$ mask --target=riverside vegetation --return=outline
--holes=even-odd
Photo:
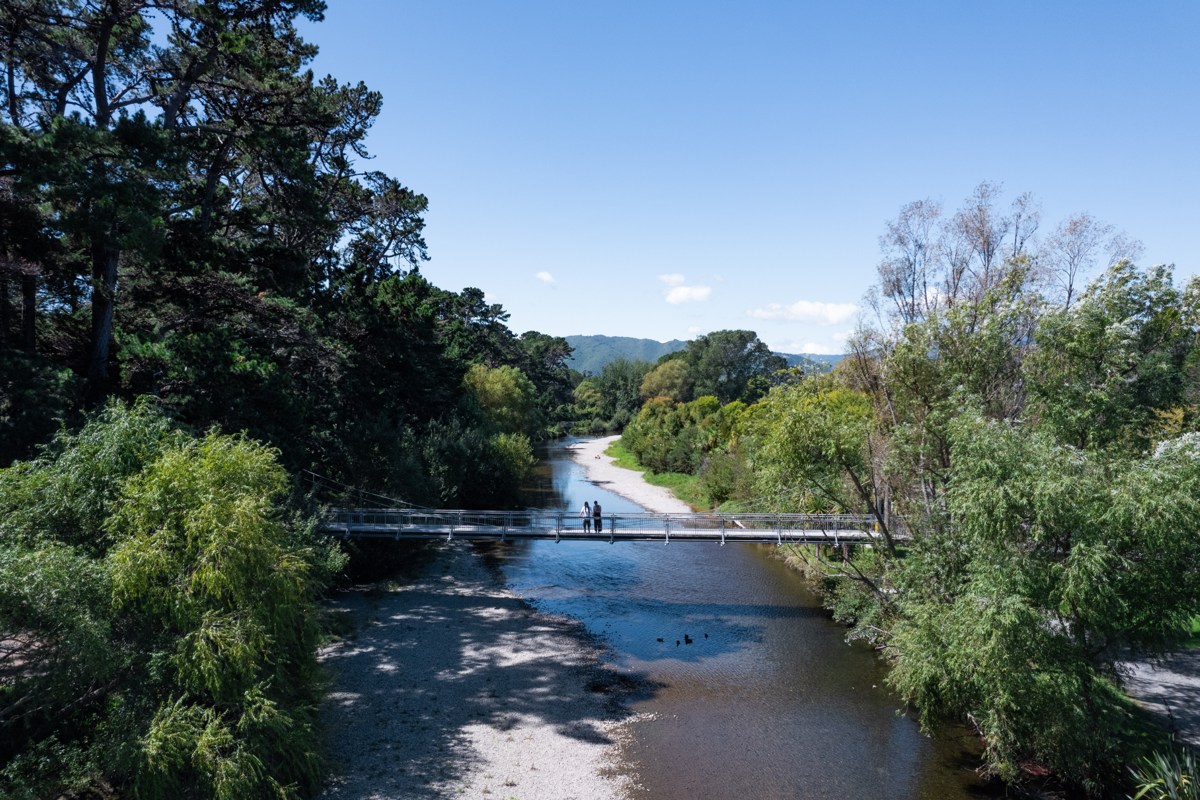
[[[0,85],[0,748],[0,795],[7,797],[284,797],[311,794],[321,784],[320,735],[314,714],[323,686],[314,655],[321,634],[316,602],[328,586],[380,563],[379,554],[331,546],[313,533],[316,504],[302,470],[429,506],[505,507],[514,503],[535,442],[574,414],[569,347],[562,338],[510,331],[506,312],[476,289],[446,292],[423,277],[425,198],[384,173],[363,170],[366,137],[383,104],[378,93],[306,70],[317,49],[297,35],[296,19],[320,20],[320,1],[112,2],[0,2],[0,37],[7,77]]]
[[[1167,265],[1140,270],[1127,256],[1137,248],[1085,214],[1073,217],[1035,247],[1027,195],[1006,215],[997,209],[995,188],[985,183],[962,211],[947,218],[929,201],[908,205],[888,228],[879,285],[867,295],[876,322],[863,321],[832,374],[782,373],[763,397],[731,373],[720,391],[688,386],[684,369],[646,379],[647,400],[623,433],[620,451],[637,466],[690,480],[691,499],[762,510],[873,513],[882,537],[874,548],[789,547],[788,558],[817,581],[833,614],[892,664],[888,681],[928,730],[948,718],[972,726],[984,743],[987,772],[1018,785],[1036,777],[1097,797],[1121,791],[1136,759],[1138,784],[1194,797],[1194,776],[1167,767],[1185,763],[1120,692],[1122,659],[1157,656],[1190,641],[1200,603],[1200,419],[1200,278],[1177,288]],[[1109,255],[1108,269],[1081,290],[1082,269],[1100,255]],[[900,544],[887,526],[900,515],[914,538]],[[1166,756],[1140,759],[1156,747]]]
[[[929,726],[946,715],[971,721],[985,738],[990,769],[1014,782],[1044,767],[1097,792],[1115,784],[1127,743],[1128,715],[1115,690],[1120,649],[1157,652],[1179,641],[1196,604],[1199,477],[1195,415],[1197,285],[1174,289],[1169,268],[1140,271],[1122,260],[1082,295],[1074,284],[1095,225],[1080,217],[1031,253],[1027,207],[1000,221],[985,200],[940,228],[932,204],[913,204],[891,228],[878,300],[892,324],[861,330],[832,376],[789,374],[751,331],[710,333],[654,364],[617,360],[592,377],[570,371],[565,339],[507,328],[508,315],[476,289],[448,293],[423,277],[425,197],[385,173],[363,170],[366,137],[383,101],[375,91],[306,70],[317,49],[297,35],[296,19],[320,20],[320,0],[189,2],[0,1],[0,40],[8,79],[0,83],[0,749],[0,793],[14,797],[284,797],[311,794],[321,782],[317,600],[347,572],[377,561],[318,538],[303,469],[421,504],[466,507],[511,506],[536,440],[570,422],[592,430],[623,428],[637,459],[698,478],[708,499],[745,503],[767,494],[781,508],[881,511],[886,502],[918,533],[912,545],[849,553],[845,562],[815,550],[800,554],[821,579],[833,610],[895,662],[891,680]],[[1057,304],[1043,298],[1050,274],[1066,278]]]

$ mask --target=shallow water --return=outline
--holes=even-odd
[[[704,543],[561,543],[538,541],[510,545],[493,551],[511,588],[541,611],[575,617],[609,642],[618,669],[647,679],[658,688],[632,704],[632,710],[657,715],[632,727],[635,741],[626,749],[646,796],[658,800],[704,797],[803,798],[967,798],[990,795],[971,770],[977,763],[975,743],[960,729],[926,739],[883,685],[884,670],[870,647],[846,644],[845,629],[833,622],[801,578],[771,555],[771,548],[757,545]],[[633,503],[587,482],[582,468],[570,460],[566,439],[544,446],[528,491],[531,507],[576,510],[586,501],[600,500],[605,512],[639,511]]]

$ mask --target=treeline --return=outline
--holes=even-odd
[[[433,506],[503,505],[512,502],[527,439],[539,439],[558,408],[572,402],[566,341],[532,332],[517,337],[506,325],[508,315],[473,288],[457,294],[434,287],[418,271],[428,252],[422,236],[427,199],[384,173],[363,170],[366,137],[382,106],[380,94],[304,70],[317,51],[295,33],[294,18],[320,18],[322,2],[265,0],[250,3],[0,2],[0,38],[9,72],[0,147],[0,464],[30,457],[64,420],[74,424],[109,397],[154,396],[166,413],[197,430],[242,431],[279,449],[281,463]],[[465,390],[464,378],[471,367],[518,370],[524,378],[501,399]],[[521,412],[500,413],[488,404],[515,401]]]
[[[879,286],[867,296],[877,314],[849,340],[849,353],[828,376],[789,373],[760,402],[746,406],[719,396],[679,403],[666,397],[649,401],[626,430],[624,444],[654,469],[697,470],[711,498],[761,510],[873,514],[881,540],[872,548],[795,548],[791,556],[817,579],[834,614],[893,664],[888,680],[928,729],[949,718],[974,727],[985,743],[987,770],[1014,783],[1050,772],[1061,782],[1099,796],[1120,790],[1128,777],[1124,767],[1148,746],[1137,734],[1138,713],[1120,692],[1122,661],[1164,653],[1184,640],[1200,604],[1200,278],[1177,288],[1171,267],[1138,268],[1126,257],[1138,248],[1085,214],[1070,218],[1039,241],[1035,210],[1027,194],[1007,210],[999,205],[995,188],[985,183],[958,214],[945,215],[929,201],[908,205],[888,228]]]
[[[665,396],[677,402],[686,402],[694,397],[715,396],[727,402],[737,399],[744,403],[753,403],[769,391],[775,375],[786,367],[786,359],[773,354],[753,331],[725,330],[701,336],[687,342],[685,348],[662,356],[655,363],[621,358],[606,364],[598,375],[582,377],[574,388],[574,410],[577,431],[595,433],[621,430],[634,419],[645,399]]]
[[[446,292],[423,277],[425,197],[368,166],[365,141],[383,100],[366,87],[314,76],[306,67],[317,51],[295,31],[297,18],[321,19],[320,0],[182,1],[0,0],[0,39],[7,78],[0,82],[0,735],[0,796],[277,797],[312,793],[320,780],[316,600],[346,565],[346,555],[312,533],[316,505],[301,470],[426,506],[511,507],[537,441],[573,414],[575,382],[564,364],[572,351],[562,338],[510,331],[507,314],[476,289]]]

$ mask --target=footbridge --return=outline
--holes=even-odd
[[[481,511],[442,509],[330,508],[322,527],[327,534],[340,538],[449,539],[504,541],[529,540],[580,541],[649,541],[667,544],[674,542],[731,542],[840,545],[884,543],[878,519],[871,515],[835,514],[712,513],[674,514],[636,513],[605,514],[601,518],[586,521],[572,512],[537,510],[513,511]],[[910,537],[899,517],[883,520],[893,540],[906,540]]]

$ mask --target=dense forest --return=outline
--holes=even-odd
[[[969,725],[983,738],[989,772],[1014,783],[1050,775],[1089,794],[1103,795],[1123,787],[1126,765],[1152,745],[1139,731],[1139,714],[1121,693],[1121,661],[1163,654],[1187,639],[1200,609],[1200,277],[1176,287],[1171,266],[1136,267],[1137,245],[1087,215],[1072,216],[1040,240],[1034,236],[1039,220],[1027,194],[1004,210],[995,187],[984,183],[961,211],[949,216],[929,200],[905,206],[882,239],[887,254],[867,303],[872,309],[832,374],[790,373],[756,403],[697,386],[691,400],[666,379],[626,429],[622,445],[652,470],[697,472],[708,498],[729,508],[874,515],[881,537],[876,547],[795,547],[788,556],[818,582],[834,615],[893,664],[888,680],[929,729],[949,718]]]
[[[570,348],[562,338],[510,331],[506,312],[474,288],[454,293],[434,286],[419,271],[429,255],[422,234],[428,199],[391,176],[370,169],[365,140],[383,104],[379,93],[306,70],[317,49],[296,34],[297,19],[320,20],[325,5],[317,0],[5,0],[0,3],[0,37],[6,73],[0,92],[0,463],[0,739],[0,796],[275,797],[307,792],[320,785],[316,600],[346,566],[347,554],[314,534],[313,472],[325,489],[342,482],[422,505],[509,508],[532,458],[532,444],[574,414]]]

